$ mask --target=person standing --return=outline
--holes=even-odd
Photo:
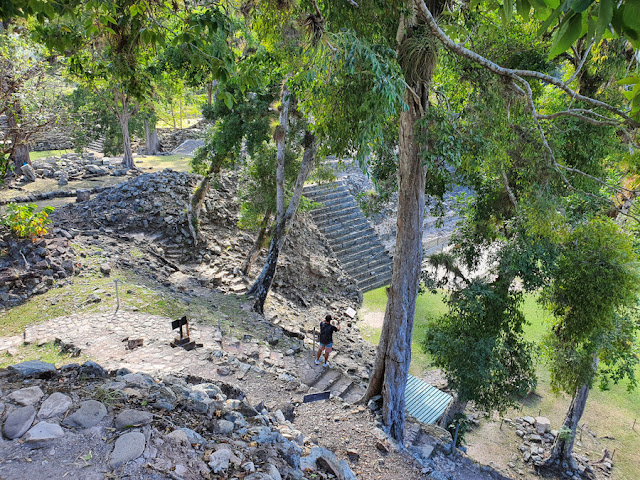
[[[320,325],[319,343],[320,345],[316,357],[315,364],[319,366],[322,353],[324,350],[324,366],[328,368],[329,364],[328,361],[329,355],[332,350],[333,342],[332,336],[335,331],[340,331],[340,320],[337,320],[337,326],[332,325],[331,322],[332,318],[330,314],[327,314],[324,320]]]

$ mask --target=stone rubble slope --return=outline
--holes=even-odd
[[[279,410],[271,411],[262,405],[252,406],[241,391],[224,383],[204,381],[198,378],[167,375],[160,379],[123,369],[109,373],[96,363],[70,364],[57,369],[50,363],[29,360],[0,371],[0,415],[4,440],[0,440],[0,477],[5,480],[60,477],[91,479],[116,478],[145,479],[181,479],[244,478],[248,480],[263,480],[335,478],[349,480],[356,478],[346,462],[338,460],[330,450],[311,446]],[[284,435],[278,430],[287,427]]]

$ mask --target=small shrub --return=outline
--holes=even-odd
[[[7,205],[7,210],[4,216],[0,219],[0,223],[7,227],[20,238],[29,238],[34,240],[44,235],[48,232],[46,225],[50,224],[49,214],[54,211],[54,207],[44,207],[42,211],[36,212],[37,205],[33,204],[19,205],[15,203],[11,203]]]

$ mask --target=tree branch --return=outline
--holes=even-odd
[[[428,26],[432,33],[447,49],[484,67],[495,74],[512,79],[522,84],[524,78],[533,78],[547,84],[552,85],[565,92],[569,97],[609,111],[624,120],[627,125],[638,128],[640,123],[628,116],[626,112],[604,102],[588,97],[579,94],[570,88],[562,81],[549,75],[534,71],[526,70],[516,70],[503,67],[453,41],[441,30],[433,16],[423,0],[418,0],[417,4]]]

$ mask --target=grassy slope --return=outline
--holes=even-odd
[[[585,424],[598,435],[599,448],[608,448],[611,453],[616,449],[614,474],[613,478],[617,480],[637,480],[640,476],[640,393],[636,391],[628,393],[625,384],[613,385],[609,391],[601,391],[595,388],[591,391],[581,425]],[[540,413],[550,419],[554,428],[561,424],[571,399],[565,394],[556,395],[551,391],[549,371],[540,358],[537,365],[538,388],[523,401],[522,408],[517,412],[509,412],[508,415],[531,415],[536,416]],[[430,320],[447,311],[441,294],[426,293],[419,296],[416,310],[412,351],[413,359],[410,371],[417,375],[423,370],[431,368],[429,358],[420,348],[420,342]],[[549,316],[537,302],[535,296],[529,294],[525,299],[523,309],[529,324],[525,329],[528,339],[536,342],[540,340],[546,329]],[[372,312],[384,312],[386,301],[385,288],[365,293],[362,310]],[[368,327],[364,333],[367,338],[376,344],[379,340],[380,330]],[[482,428],[469,438],[471,442],[479,440],[485,433]],[[631,428],[636,417],[638,421],[635,430]],[[640,378],[640,368],[635,374]]]

